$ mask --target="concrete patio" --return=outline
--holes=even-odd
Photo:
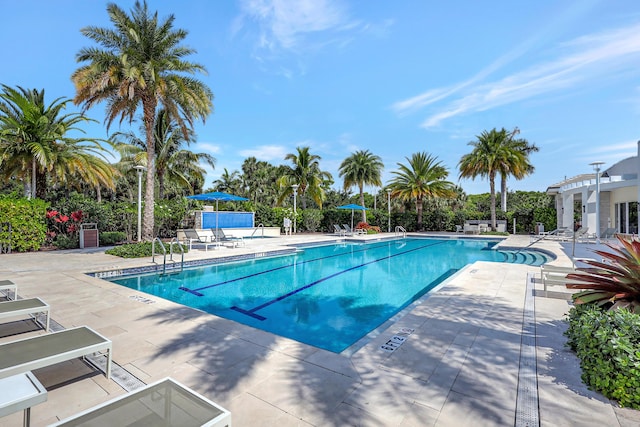
[[[113,341],[113,361],[146,384],[170,376],[231,411],[233,426],[492,426],[525,425],[516,413],[528,273],[539,273],[539,267],[481,262],[473,263],[449,279],[439,290],[428,295],[395,318],[395,322],[355,352],[337,355],[86,275],[86,272],[102,271],[150,264],[150,259],[125,260],[96,251],[76,250],[0,255],[0,279],[9,279],[18,284],[20,297],[40,297],[51,305],[51,319],[66,328],[86,324]],[[535,305],[535,324],[538,408],[537,416],[542,426],[631,426],[640,424],[640,412],[621,408],[582,385],[578,360],[565,346],[563,318],[570,308],[565,289],[554,289],[554,298],[542,296],[539,282],[531,298]],[[79,360],[35,371],[37,378],[49,389],[48,401],[32,408],[32,426],[44,426],[127,392],[121,386]],[[293,242],[336,240],[336,236],[316,235],[249,240],[245,248],[194,251],[186,256],[192,259],[274,250]],[[559,265],[571,265],[565,248],[559,242],[541,241],[533,246],[555,253]],[[0,343],[18,338],[13,333],[30,326],[30,321],[0,324]],[[380,347],[403,328],[414,330],[394,352],[383,351]],[[529,236],[512,236],[502,245],[522,248],[530,244]],[[22,425],[22,412],[0,418],[0,426]],[[594,245],[581,244],[578,249],[588,257]],[[19,334],[20,338],[45,332],[33,330]]]

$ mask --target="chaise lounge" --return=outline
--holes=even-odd
[[[107,360],[105,376],[110,380],[111,370],[111,364],[112,342],[88,327],[82,326],[48,334],[35,336],[15,341],[0,344],[0,378],[4,378],[74,359],[87,356],[96,353],[106,353]]]
[[[218,427],[231,427],[231,413],[227,410],[171,378],[167,378],[158,382],[147,385],[132,392],[118,397],[51,425],[51,427],[92,426],[176,426],[184,427],[195,426]]]
[[[43,314],[46,316],[45,329],[48,332],[50,328],[50,306],[45,302],[39,298],[31,298],[27,299],[13,300],[10,301],[0,302],[0,319],[10,318],[27,315],[33,315],[34,319],[39,314]]]
[[[244,237],[238,237],[225,234],[224,230],[220,228],[213,228],[211,230],[214,236],[216,241],[222,244],[225,242],[231,243],[231,247],[245,246]]]
[[[11,280],[0,280],[0,290],[5,291],[5,295],[7,299],[11,299],[9,297],[9,291],[13,291],[13,300],[17,299],[17,285],[12,282]]]
[[[215,238],[212,233],[209,237],[209,235],[201,235],[194,229],[185,229],[183,230],[185,237],[183,243],[188,245],[191,252],[193,243],[204,244],[206,252],[210,246],[216,246]]]

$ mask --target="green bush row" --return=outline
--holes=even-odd
[[[148,257],[152,256],[152,242],[140,242],[138,243],[133,243],[125,244],[111,248],[104,252],[108,254],[125,258],[135,258]],[[162,254],[162,250],[156,243],[156,254]],[[188,246],[183,245],[183,250],[186,254],[188,251]],[[167,244],[164,245],[168,253],[169,250]],[[176,251],[174,248],[174,255]]]
[[[126,233],[118,231],[110,231],[104,232],[99,233],[99,238],[100,246],[111,246],[120,243],[125,242],[127,239]]]
[[[3,246],[10,246],[12,251],[20,252],[33,251],[38,251],[45,241],[47,228],[45,219],[47,203],[41,200],[37,199],[30,200],[22,198],[17,199],[9,197],[4,197],[0,196],[0,242]]]
[[[576,353],[581,363],[583,381],[591,388],[602,393],[606,397],[617,400],[621,406],[640,409],[640,315],[636,314],[624,309],[605,311],[595,306],[584,304],[572,308],[569,313],[568,318],[569,327],[565,334],[568,338],[568,344]]]

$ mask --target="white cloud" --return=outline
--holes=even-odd
[[[238,153],[244,157],[255,157],[259,160],[269,161],[270,162],[275,160],[282,161],[287,153],[287,149],[283,146],[275,145],[263,145],[257,147],[253,149],[242,150]]]
[[[560,46],[560,53],[556,60],[537,64],[493,82],[476,84],[514,56],[510,53],[468,80],[452,87],[432,89],[420,95],[393,104],[392,108],[398,112],[413,110],[442,101],[447,100],[445,105],[439,107],[423,121],[422,127],[428,128],[436,126],[446,119],[467,113],[486,110],[511,103],[570,88],[582,89],[591,83],[613,78],[618,73],[637,68],[640,63],[640,25],[636,25],[581,37]]]
[[[608,153],[612,151],[623,152],[629,152],[633,151],[637,149],[637,141],[630,141],[629,142],[625,142],[614,144],[608,144],[590,149],[589,152],[592,153]]]
[[[241,7],[244,13],[258,22],[261,28],[261,33],[259,39],[259,47],[274,49],[278,48],[291,49],[295,48],[305,36],[311,33],[348,28],[353,25],[349,20],[345,9],[340,2],[329,0],[246,0],[241,2]]]
[[[213,154],[217,154],[221,152],[221,148],[220,146],[213,143],[205,142],[198,142],[197,145],[199,151],[202,151]]]

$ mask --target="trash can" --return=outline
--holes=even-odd
[[[539,235],[544,234],[544,224],[539,222],[538,222],[535,227],[535,234]]]
[[[80,248],[95,248],[99,247],[99,238],[97,226],[97,223],[84,223],[80,225],[80,233],[79,240]]]

